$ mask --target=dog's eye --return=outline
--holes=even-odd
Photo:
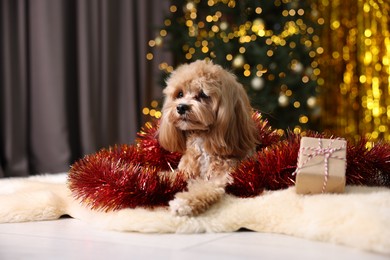
[[[200,92],[196,98],[199,100],[202,99],[206,99],[210,97],[207,95],[202,91],[200,91]]]
[[[179,91],[176,95],[176,98],[182,98],[184,96],[183,91]]]

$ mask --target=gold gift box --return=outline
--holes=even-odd
[[[333,193],[344,193],[346,180],[345,176],[346,166],[346,141],[343,139],[323,139],[307,137],[302,137],[300,145],[295,185],[297,194],[304,194]],[[326,157],[328,157],[328,161],[326,163]],[[326,171],[328,171],[327,177],[326,175]]]

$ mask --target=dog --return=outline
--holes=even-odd
[[[165,98],[162,109],[162,116],[158,136],[158,141],[163,148],[172,152],[179,152],[183,154],[176,171],[162,173],[173,175],[180,173],[184,175],[187,181],[187,190],[176,194],[174,199],[169,202],[169,208],[175,215],[184,216],[194,216],[203,213],[215,203],[221,199],[225,192],[225,188],[232,180],[230,174],[241,160],[253,154],[257,143],[256,129],[252,116],[253,111],[245,89],[237,80],[235,75],[210,61],[199,60],[192,63],[179,66],[166,81],[167,85],[163,91]]]

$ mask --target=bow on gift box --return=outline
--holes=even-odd
[[[324,148],[322,144],[322,139],[318,137],[318,147],[301,147],[302,151],[301,155],[307,156],[306,160],[299,165],[298,165],[296,169],[293,173],[293,175],[299,174],[299,171],[306,166],[308,162],[317,156],[324,156],[324,164],[325,170],[324,181],[322,189],[322,194],[325,190],[328,182],[329,173],[328,166],[329,158],[341,160],[346,161],[346,159],[345,158],[333,155],[333,153],[334,153],[341,150],[346,149],[346,142],[345,142],[339,147],[332,147],[332,143],[333,144],[335,140],[341,140],[340,138],[332,139],[332,140],[328,145],[328,146]],[[300,161],[299,158],[298,161]]]

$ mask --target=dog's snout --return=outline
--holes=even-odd
[[[189,110],[189,106],[186,104],[178,104],[176,108],[177,109],[177,113],[181,115],[185,114],[187,110],[188,111]]]

